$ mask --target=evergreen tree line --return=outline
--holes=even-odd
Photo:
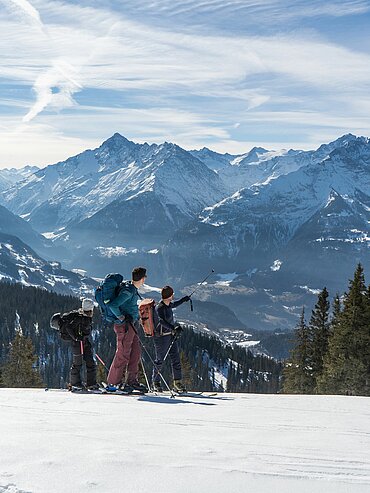
[[[337,293],[330,308],[329,293],[325,287],[319,294],[317,302],[307,325],[303,308],[299,323],[296,328],[294,346],[290,357],[286,362],[283,372],[283,389],[284,393],[312,394],[370,395],[370,286],[366,287],[363,266],[358,264],[353,279],[349,281],[348,291],[341,298]]]
[[[69,369],[71,364],[71,356],[68,343],[60,339],[59,332],[49,326],[50,317],[56,312],[64,312],[81,307],[79,299],[71,296],[65,296],[37,288],[1,282],[0,287],[0,385],[8,387],[37,387],[64,388],[68,382]],[[282,365],[271,358],[261,355],[255,356],[249,351],[237,346],[226,346],[218,339],[196,331],[190,326],[185,326],[183,333],[178,341],[180,349],[185,384],[189,389],[203,391],[219,391],[269,393],[279,392],[281,378]],[[92,340],[98,363],[98,381],[106,381],[107,371],[115,353],[115,337],[112,326],[103,323],[97,310],[93,319]],[[143,366],[150,382],[154,356],[154,349],[152,340],[143,336],[142,343],[145,348],[142,352]],[[227,375],[226,389],[218,385],[215,376],[218,372]],[[163,375],[171,385],[170,363],[163,367]],[[145,382],[144,371],[140,377]]]

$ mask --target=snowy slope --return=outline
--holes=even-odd
[[[323,161],[333,150],[347,145],[357,138],[351,134],[347,134],[330,143],[321,145],[318,149],[309,151],[293,150],[294,149],[286,150],[284,149],[275,151],[257,147],[252,148],[249,152],[243,155],[235,156],[227,154],[222,155],[205,148],[199,151],[190,151],[211,168],[217,170],[219,175],[230,194],[234,193],[243,188],[247,188],[253,185],[265,185],[278,177],[295,171],[304,166],[310,165]]]
[[[93,491],[101,493],[131,492],[140,493],[223,493],[227,492],[280,493],[364,493],[370,490],[370,438],[369,399],[359,397],[259,395],[247,394],[223,394],[213,398],[130,397],[95,395],[77,395],[59,391],[0,389],[0,430],[2,438],[0,452],[0,493],[85,493]]]
[[[16,168],[6,168],[0,169],[0,192],[7,189],[16,183],[26,178],[32,174],[39,170],[39,168],[35,166],[26,166],[20,169]]]
[[[34,251],[17,237],[5,234],[0,232],[0,280],[20,283],[26,286],[34,286],[64,294],[77,295],[91,294],[92,290],[96,287],[97,282],[90,278],[62,268],[60,263],[55,261],[50,262],[43,259]]]
[[[215,171],[219,171],[224,168],[229,166],[231,162],[240,157],[240,156],[236,155],[232,155],[227,153],[220,154],[205,147],[199,150],[193,150],[189,151],[193,156],[200,160],[205,164],[211,169]]]
[[[46,239],[32,228],[28,222],[14,214],[4,207],[0,205],[0,233],[3,233],[19,237],[22,241],[28,244],[33,248],[37,249],[41,253],[46,256],[52,253],[53,246],[51,242]]]

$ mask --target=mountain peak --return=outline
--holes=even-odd
[[[117,132],[116,132],[109,138],[103,142],[102,146],[117,147],[127,146],[131,146],[136,145],[131,141],[126,138]]]
[[[339,203],[340,207],[347,206],[347,205],[343,197],[335,189],[331,188],[328,196],[327,201],[323,209],[327,209],[328,207],[332,208],[334,203],[338,206]]]
[[[252,163],[258,161],[259,161],[260,155],[268,152],[270,152],[265,149],[261,147],[253,147],[243,158],[240,162],[247,163]]]

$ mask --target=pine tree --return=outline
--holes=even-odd
[[[337,293],[333,301],[333,308],[331,321],[330,326],[331,324],[331,329],[334,330],[334,329],[339,322],[341,313],[341,304],[339,294]]]
[[[317,379],[322,375],[324,357],[327,352],[329,335],[330,331],[329,316],[330,303],[328,299],[329,294],[325,286],[318,296],[318,300],[312,313],[309,325],[310,338],[311,342],[310,346],[311,354],[312,375],[314,382],[314,386],[316,389]]]
[[[332,335],[329,340],[329,346],[327,354],[324,360],[324,369],[322,377],[318,380],[318,390],[322,393],[350,395],[370,395],[370,305],[362,267],[359,263],[355,272],[353,280],[350,281],[348,293],[344,295],[344,307],[338,318]]]
[[[184,386],[188,389],[192,389],[192,369],[189,361],[184,352],[185,351],[181,351],[180,354],[180,358],[182,370],[182,379]]]
[[[314,392],[314,380],[312,374],[312,365],[311,356],[312,352],[311,348],[310,333],[305,321],[304,308],[303,308],[299,322],[295,330],[295,344],[290,357],[287,361],[283,373],[283,393],[304,394],[308,394]]]
[[[43,383],[37,370],[34,368],[37,358],[34,353],[34,347],[30,338],[24,336],[20,330],[18,330],[11,346],[8,362],[2,367],[2,378],[4,386],[9,387],[42,387]]]

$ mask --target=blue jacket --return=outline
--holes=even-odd
[[[137,289],[131,281],[122,286],[118,295],[113,301],[109,303],[109,308],[117,318],[121,318],[122,316],[131,317],[133,321],[139,320],[138,301],[140,297]]]

